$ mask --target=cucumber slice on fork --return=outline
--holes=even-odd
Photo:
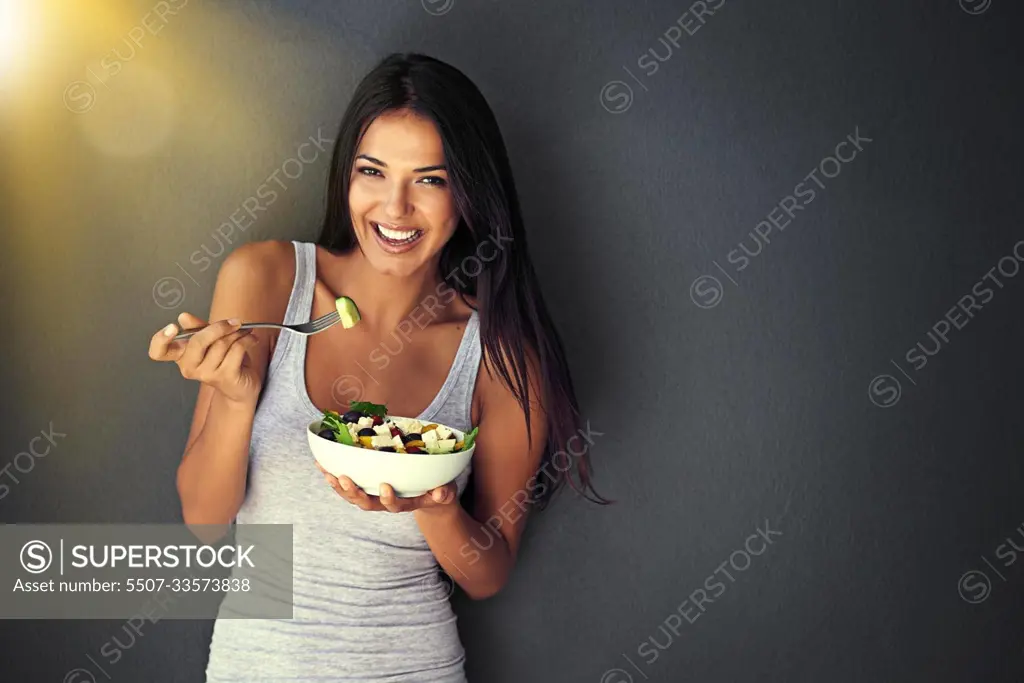
[[[348,297],[343,296],[336,299],[336,308],[339,314],[341,323],[345,329],[353,327],[361,320],[361,316],[354,302]]]

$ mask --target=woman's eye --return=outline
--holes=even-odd
[[[448,184],[445,179],[435,176],[431,176],[420,179],[425,184],[438,187],[444,187]],[[373,167],[359,167],[356,172],[369,177],[384,177],[379,170]]]

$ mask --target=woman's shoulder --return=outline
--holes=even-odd
[[[479,308],[476,298],[468,294],[464,293],[459,296],[454,297],[447,306],[441,322],[454,326],[458,333],[462,335],[462,331],[470,321],[474,315],[479,315]]]
[[[479,305],[476,297],[467,293],[468,294],[463,294],[462,298],[464,307],[464,311],[467,316],[475,312],[479,313]]]
[[[222,265],[219,276],[228,286],[245,291],[250,307],[258,307],[261,313],[280,316],[267,318],[273,320],[283,316],[291,290],[296,268],[294,246],[290,241],[276,240],[266,240],[242,244],[229,254]]]
[[[264,274],[269,271],[275,271],[288,264],[294,271],[294,246],[291,241],[281,240],[264,240],[242,244],[231,252],[226,259],[223,267],[227,267],[229,263],[236,267],[259,271]]]
[[[258,286],[262,293],[279,290],[282,283],[288,283],[289,289],[294,278],[296,265],[295,260],[295,249],[291,241],[280,240],[266,240],[242,244],[232,251],[225,260],[221,270],[228,271],[232,277]]]

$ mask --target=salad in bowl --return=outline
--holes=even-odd
[[[321,418],[308,425],[307,434],[313,455],[323,468],[336,477],[347,476],[369,495],[379,495],[379,484],[389,483],[399,497],[414,497],[454,480],[470,462],[478,430],[475,426],[469,433],[444,425],[405,417],[388,415],[386,406],[367,402],[352,402],[345,413],[327,410]]]

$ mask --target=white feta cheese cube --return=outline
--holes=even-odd
[[[398,449],[404,449],[405,445],[402,441],[400,436],[394,436],[391,441],[391,445]]]
[[[359,429],[368,428],[373,427],[373,417],[360,417],[357,423]]]
[[[445,439],[437,441],[437,447],[441,453],[449,453],[453,450],[456,443],[456,439]]]
[[[432,446],[437,444],[438,438],[435,430],[430,430],[423,433],[422,436],[425,446]]]
[[[433,431],[437,431],[438,440],[445,440],[449,438],[452,434],[451,430],[446,427],[440,425]]]
[[[385,435],[378,434],[371,438],[371,445],[375,448],[390,446],[392,445],[392,440],[390,435],[385,436]]]
[[[395,425],[405,434],[418,433],[423,425],[417,420],[409,418],[400,418],[395,421]]]
[[[377,435],[387,436],[389,441],[391,437],[390,427],[385,423],[380,425],[374,426],[373,429]]]

